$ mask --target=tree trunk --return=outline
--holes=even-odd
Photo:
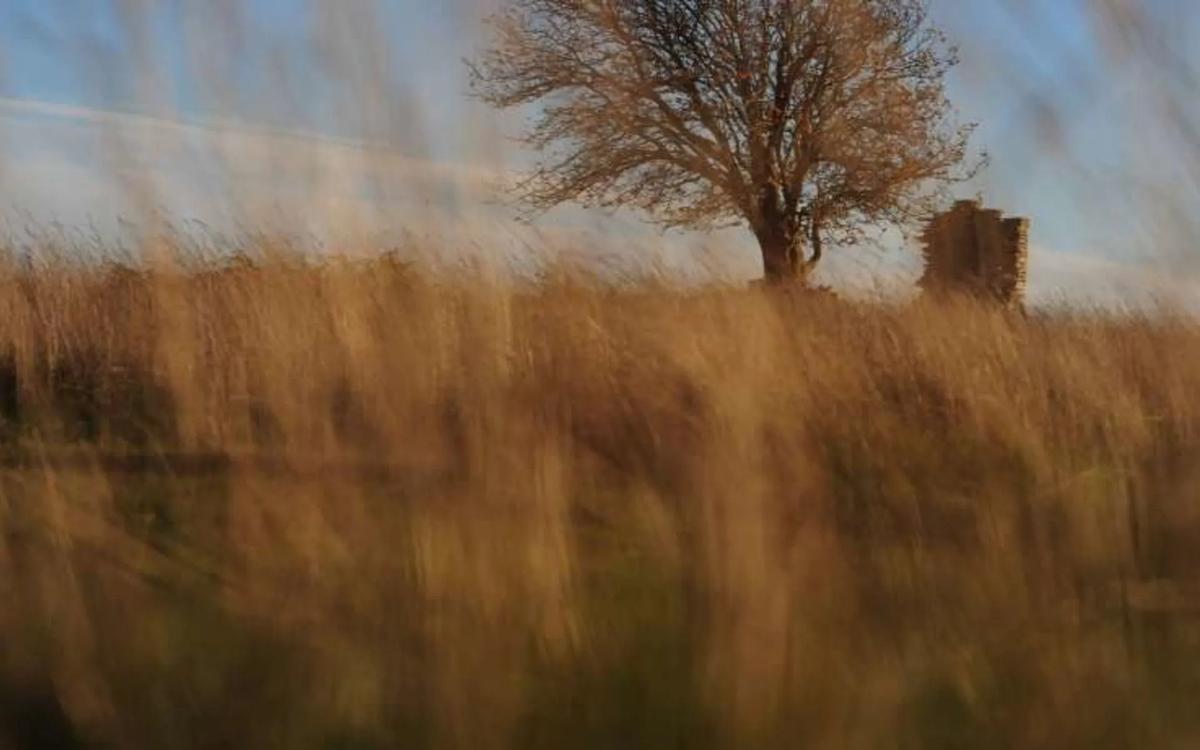
[[[774,284],[802,280],[804,273],[800,243],[797,238],[783,227],[777,226],[765,226],[754,230],[759,244],[764,268],[764,278],[767,283]]]

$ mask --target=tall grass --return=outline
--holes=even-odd
[[[1200,328],[1169,316],[1015,315],[964,302],[886,307],[754,289],[601,288],[562,277],[523,287],[480,278],[428,278],[393,260],[313,262],[285,252],[255,252],[254,259],[139,270],[101,264],[6,264],[0,289],[0,747],[54,741],[113,747],[1024,747],[1191,746],[1200,736],[1193,704],[1200,686],[1200,556]]]

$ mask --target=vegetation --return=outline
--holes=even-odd
[[[473,70],[476,93],[498,107],[541,104],[526,143],[545,153],[543,162],[526,183],[525,197],[538,209],[576,200],[612,207],[633,206],[644,210],[667,226],[708,227],[721,223],[746,224],[758,240],[768,280],[806,279],[822,258],[826,241],[845,243],[860,236],[864,226],[885,223],[907,227],[935,212],[937,187],[969,175],[961,168],[970,129],[952,127],[943,78],[956,59],[940,33],[928,23],[925,0],[646,0],[582,3],[577,0],[515,0],[495,20],[497,43]]]
[[[721,747],[1187,747],[1199,740],[1200,629],[1195,619],[1200,471],[1200,328],[1185,319],[1072,313],[1024,317],[972,304],[861,304],[773,289],[602,288],[555,276],[530,287],[422,277],[392,260],[314,262],[253,246],[239,263],[187,260],[179,270],[136,271],[99,263],[9,262],[0,273],[0,730],[0,747]]]

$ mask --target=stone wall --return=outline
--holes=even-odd
[[[1005,218],[1000,211],[984,208],[980,201],[958,201],[951,210],[936,217],[929,223],[922,235],[926,269],[919,285],[928,293],[967,293],[995,299],[1006,305],[1021,306],[1024,301],[1027,275],[1029,220],[1022,218]]]

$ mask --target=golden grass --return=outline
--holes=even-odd
[[[26,731],[63,731],[114,747],[1028,747],[1191,746],[1200,736],[1192,701],[1200,684],[1200,556],[1200,329],[1182,318],[1091,315],[1018,316],[964,302],[886,307],[759,290],[609,289],[561,279],[532,286],[426,278],[393,261],[305,263],[283,252],[255,263],[155,273],[59,263],[33,270],[13,264],[0,277],[0,703],[0,748]]]

